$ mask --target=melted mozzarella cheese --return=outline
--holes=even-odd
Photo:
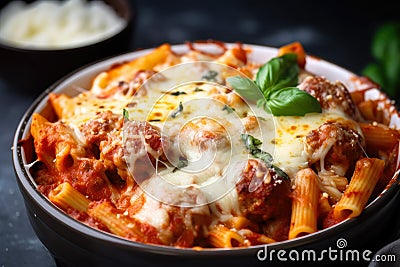
[[[122,116],[122,109],[128,109],[131,120],[146,121],[159,128],[162,136],[167,137],[171,144],[169,151],[164,151],[169,161],[163,169],[155,171],[152,177],[140,185],[145,192],[165,204],[198,207],[208,204],[213,215],[218,218],[240,213],[238,197],[235,186],[242,176],[248,160],[252,157],[242,141],[241,134],[247,133],[262,141],[261,149],[273,155],[273,163],[287,173],[292,180],[298,171],[308,166],[308,156],[305,150],[305,138],[308,133],[328,121],[351,121],[343,114],[336,111],[307,114],[303,117],[295,116],[283,116],[275,117],[254,105],[241,104],[229,110],[219,96],[228,94],[224,86],[205,82],[195,82],[187,83],[188,77],[198,77],[193,80],[201,79],[201,74],[208,68],[200,63],[194,68],[183,68],[178,72],[166,73],[162,78],[152,80],[142,86],[142,93],[129,99],[120,96],[100,99],[86,93],[69,101],[74,101],[74,111],[63,119],[76,127],[91,118],[100,110],[109,110]],[[148,203],[137,215],[138,219],[145,221],[158,228],[163,228],[167,220],[166,215]],[[134,150],[127,159],[128,166],[133,167],[135,159],[149,152],[145,145],[138,151]],[[246,131],[243,119],[247,116],[257,117],[257,126]],[[180,156],[188,160],[187,166],[176,168]],[[158,214],[152,214],[152,210]]]
[[[304,144],[305,136],[311,131],[316,129],[327,121],[339,121],[348,120],[345,116],[339,113],[310,113],[302,117],[296,116],[282,116],[273,118],[273,122],[275,130],[274,136],[268,135],[264,136],[267,131],[262,131],[263,149],[269,152],[273,155],[274,163],[289,175],[289,177],[293,180],[295,175],[300,169],[308,167],[308,156],[305,150]],[[267,124],[272,122],[267,120]]]

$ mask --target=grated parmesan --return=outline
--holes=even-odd
[[[114,10],[102,1],[71,0],[61,1],[57,1],[39,0],[28,5],[22,1],[12,1],[0,11],[0,41],[21,47],[55,49],[76,47],[93,43],[111,36],[119,32],[123,28],[126,23],[124,19],[118,16]]]

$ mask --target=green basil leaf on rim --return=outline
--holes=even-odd
[[[298,80],[299,68],[297,62],[297,54],[290,53],[282,56],[273,58],[261,67],[257,73],[255,82],[260,89],[263,93],[270,90],[275,90],[280,89],[286,87],[292,87],[298,85]]]
[[[322,111],[320,104],[317,99],[312,96],[306,92],[299,89],[295,87],[287,87],[271,92],[270,97],[266,102],[269,109],[273,115],[278,116],[303,116],[308,113],[321,113]]]

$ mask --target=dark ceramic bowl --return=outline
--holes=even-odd
[[[62,79],[38,97],[23,116],[16,131],[13,146],[13,163],[19,187],[24,199],[30,223],[39,238],[52,254],[59,266],[172,266],[176,267],[183,266],[254,266],[299,265],[296,255],[308,266],[315,264],[335,265],[346,263],[365,266],[377,250],[396,236],[399,231],[398,214],[400,181],[398,177],[393,177],[394,182],[376,199],[368,205],[359,217],[345,221],[333,227],[294,240],[275,243],[269,245],[235,249],[205,249],[201,251],[137,243],[91,228],[67,215],[55,206],[36,189],[36,185],[27,165],[32,162],[33,150],[33,142],[23,142],[24,146],[18,141],[29,138],[31,117],[34,112],[46,112],[48,92],[62,92],[73,95],[77,93],[74,88],[88,88],[91,80],[96,74],[114,64],[140,56],[149,51],[145,50],[125,54],[96,63],[79,70]],[[310,56],[307,60],[307,69],[317,74],[323,75],[329,79],[344,81],[351,89],[353,73],[325,61]],[[262,46],[252,46],[254,58],[262,62],[276,55],[276,49]],[[179,53],[187,48],[183,45],[177,45],[172,48]]]
[[[0,79],[4,80],[10,89],[37,95],[38,93],[43,91],[60,78],[77,68],[97,60],[126,52],[130,49],[132,39],[135,14],[132,8],[132,4],[127,0],[105,0],[105,2],[113,8],[126,22],[125,26],[119,32],[112,36],[95,43],[73,48],[57,49],[47,49],[25,48],[15,47],[0,41]],[[0,8],[4,8],[6,0],[0,4]]]

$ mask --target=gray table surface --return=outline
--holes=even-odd
[[[382,23],[397,18],[390,6],[385,6],[383,2],[371,7],[365,5],[360,6],[343,1],[324,1],[322,5],[298,3],[302,1],[279,1],[283,3],[268,1],[215,1],[205,0],[196,2],[171,0],[172,1],[135,1],[132,6],[138,15],[135,28],[132,49],[153,47],[165,42],[174,43],[197,40],[213,39],[230,42],[239,42],[273,46],[279,46],[294,41],[301,41],[307,52],[342,66],[357,73],[371,60],[370,51],[370,43],[373,31]],[[51,255],[35,235],[28,221],[22,197],[17,187],[11,160],[11,149],[14,132],[21,117],[37,95],[20,93],[16,88],[12,88],[0,80],[0,231],[0,266],[22,266],[54,267],[55,263]]]

